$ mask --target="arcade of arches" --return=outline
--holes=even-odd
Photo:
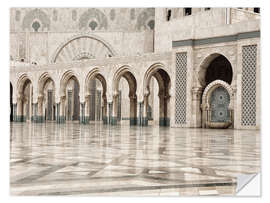
[[[38,94],[37,103],[33,103],[33,86],[31,80],[25,73],[17,83],[18,89],[17,98],[18,102],[14,104],[12,96],[14,95],[13,90],[13,86],[10,82],[10,93],[11,97],[10,104],[11,111],[10,120],[20,122],[30,121],[39,123],[46,122],[52,122],[63,123],[72,121],[85,124],[99,122],[114,125],[118,124],[139,125],[143,126],[150,125],[170,126],[169,110],[170,111],[169,103],[170,75],[160,66],[154,67],[150,67],[145,77],[144,97],[142,101],[138,101],[137,96],[137,79],[128,66],[119,69],[114,75],[111,87],[113,88],[113,98],[111,102],[107,102],[107,96],[108,82],[98,69],[91,70],[84,80],[85,84],[82,84],[77,75],[72,71],[67,71],[61,76],[60,87],[60,91],[56,92],[56,84],[49,73],[45,72],[38,78]],[[84,101],[80,100],[81,88],[84,88],[85,96]],[[56,102],[56,97],[60,97],[60,102]]]
[[[25,73],[19,80],[17,86],[17,102],[12,104],[13,87],[10,82],[10,121],[22,121],[45,122],[53,121],[60,123],[75,121],[86,124],[94,122],[100,122],[113,125],[120,124],[140,125],[144,126],[151,125],[170,126],[170,97],[171,79],[169,75],[161,66],[153,65],[146,72],[144,77],[143,96],[143,100],[138,102],[137,89],[137,79],[128,66],[120,68],[113,76],[113,82],[111,86],[113,89],[113,97],[111,102],[108,102],[107,95],[108,83],[103,75],[96,69],[90,72],[85,79],[85,84],[81,85],[77,76],[71,70],[64,73],[60,82],[60,92],[56,92],[55,82],[47,71],[41,75],[38,82],[38,96],[37,103],[33,103],[33,85],[29,78]],[[233,96],[232,91],[230,86],[233,78],[233,70],[231,65],[227,58],[220,54],[212,54],[206,58],[201,67],[199,74],[200,87],[198,87],[200,93],[200,97],[197,101],[197,113],[199,116],[199,126],[204,127],[225,128],[233,126],[233,110],[232,106]],[[85,95],[84,102],[80,98],[80,89],[84,87]],[[56,103],[56,97],[60,96],[60,102]]]

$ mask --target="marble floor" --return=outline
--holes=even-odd
[[[77,123],[60,124],[50,123],[41,124],[25,123],[10,123],[10,191],[11,195],[61,195],[128,196],[158,196],[162,195],[169,196],[224,195],[235,195],[245,184],[245,177],[252,177],[260,171],[260,131],[199,129],[168,128],[155,126],[142,127],[118,126],[110,126],[99,124],[81,125]]]

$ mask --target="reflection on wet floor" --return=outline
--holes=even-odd
[[[10,164],[10,186],[12,195],[93,195],[97,196],[110,195],[154,196],[163,195],[183,196],[188,195],[234,195],[237,187],[237,176],[254,174],[260,172],[260,131],[248,130],[224,130],[177,128],[168,128],[156,126],[141,127],[131,126],[111,126],[99,124],[81,125],[77,123],[60,124],[50,123],[41,124],[25,123],[11,123]]]

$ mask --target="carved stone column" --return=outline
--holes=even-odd
[[[107,97],[103,98],[102,116],[103,124],[108,124],[108,106],[106,98]]]
[[[113,102],[108,102],[108,112],[107,110],[108,124],[111,125],[112,125],[112,116],[113,106]]]
[[[148,126],[148,119],[147,115],[148,107],[148,95],[144,97],[144,101],[141,103],[140,107],[140,111],[142,115],[142,126]]]
[[[39,96],[38,99],[38,108],[37,106],[38,110],[38,113],[36,121],[38,123],[40,123],[44,122],[45,118],[45,115],[43,115],[43,96]]]
[[[170,95],[165,95],[164,98],[164,126],[170,126],[170,97],[171,99]]]
[[[34,104],[34,113],[33,120],[32,120],[35,124],[37,122],[38,118],[38,103],[34,103],[33,106]]]
[[[86,124],[85,121],[85,102],[81,102],[80,104],[81,106],[80,111],[80,115],[79,120],[80,118],[80,123],[85,124]]]
[[[60,102],[58,103],[56,103],[56,123],[60,123]]]
[[[192,110],[191,123],[191,127],[199,128],[202,127],[202,118],[201,101],[202,91],[202,87],[193,87],[192,90]]]
[[[85,119],[84,117],[85,121],[85,124],[88,124],[90,119],[90,95],[87,95],[85,98]]]
[[[113,96],[112,109],[111,124],[111,125],[115,125],[117,124],[117,120],[118,104],[118,94],[116,94]]]
[[[17,120],[16,121],[17,117],[17,103],[13,103],[12,106],[13,104],[13,117],[12,119],[15,123]]]
[[[24,119],[22,118],[24,117],[23,114],[23,98],[21,97],[17,97],[17,113],[15,121],[18,122],[23,122]]]
[[[60,114],[59,123],[65,123],[65,96],[62,96],[60,99]]]
[[[130,99],[130,119],[129,117],[130,121],[130,125],[136,125],[137,121],[137,115],[136,117],[137,111],[137,99],[136,95],[133,95],[129,97]]]

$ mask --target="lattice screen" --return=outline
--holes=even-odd
[[[187,53],[185,52],[181,53],[177,53],[176,56],[176,78],[175,83],[176,81],[175,90],[175,123],[178,124],[186,124],[186,89],[187,83],[186,85],[187,75]]]
[[[256,74],[257,52],[257,45],[251,45],[247,46],[243,46],[242,49],[242,69],[243,67],[242,74],[242,109],[241,124],[245,126],[255,126],[256,124]]]

